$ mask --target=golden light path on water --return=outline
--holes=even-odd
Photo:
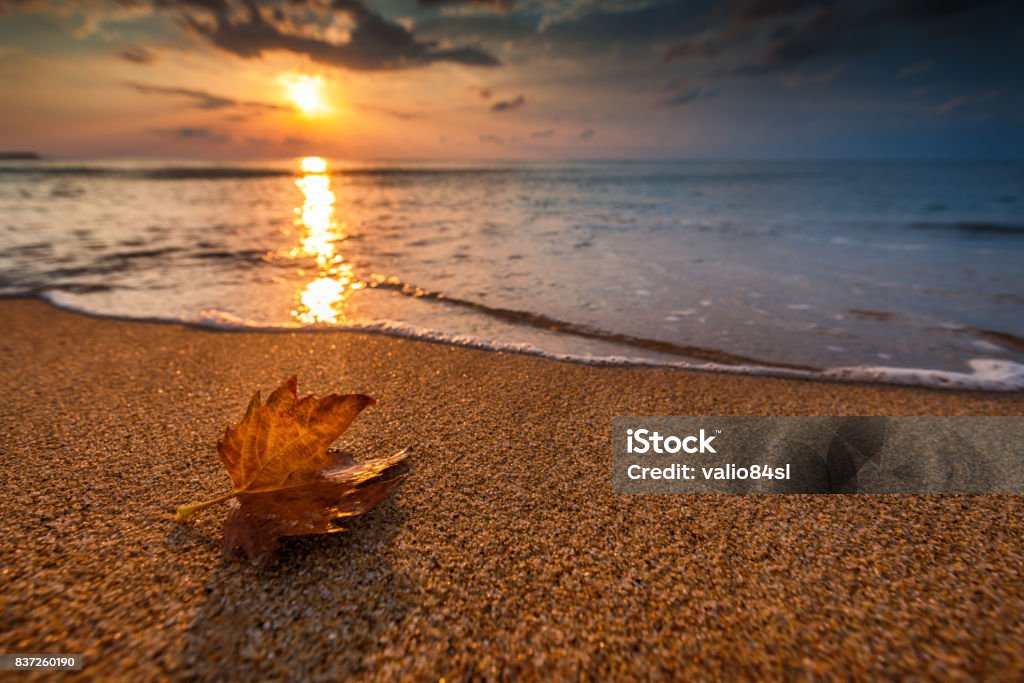
[[[316,259],[318,277],[307,284],[296,296],[296,305],[290,314],[299,321],[308,324],[337,324],[345,320],[345,301],[348,295],[364,286],[355,279],[352,268],[337,251],[336,244],[345,238],[344,223],[339,224],[335,216],[336,197],[332,191],[326,161],[319,157],[306,157],[301,160],[302,175],[295,182],[304,197],[303,206],[296,208],[296,226],[300,232],[302,242],[289,253],[292,258],[308,256]]]

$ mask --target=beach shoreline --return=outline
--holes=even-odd
[[[37,300],[65,312],[97,319],[119,322],[179,325],[189,329],[234,333],[277,333],[378,335],[420,343],[437,344],[492,353],[522,355],[541,360],[587,366],[632,369],[648,368],[695,373],[705,373],[831,383],[893,386],[999,394],[1011,394],[1024,392],[1024,366],[1004,359],[976,358],[966,359],[966,369],[948,370],[878,365],[854,365],[819,368],[734,356],[722,351],[692,347],[693,356],[686,360],[654,360],[641,357],[559,354],[532,345],[487,340],[450,334],[394,322],[350,325],[324,325],[299,323],[272,325],[261,325],[218,313],[209,319],[202,314],[193,319],[141,317],[93,311],[64,304],[45,295],[12,295],[0,295],[0,301]],[[641,346],[656,345],[654,341],[607,333],[594,336],[619,336]],[[685,355],[684,347],[677,346],[673,353]],[[569,331],[568,337],[581,333]]]
[[[654,367],[597,366],[342,330],[326,333],[204,330],[179,324],[104,319],[72,313],[34,299],[2,299],[0,307],[9,332],[1,340],[4,496],[0,500],[6,527],[0,651],[85,653],[85,676],[98,679],[265,678],[653,678],[967,677],[1012,680],[1024,676],[1024,497],[1014,496],[626,496],[610,493],[612,415],[1023,415],[1024,395],[713,373]],[[412,473],[389,502],[353,523],[347,533],[287,540],[279,567],[266,573],[220,557],[220,531],[226,508],[212,508],[182,526],[171,519],[175,506],[217,496],[230,485],[213,446],[227,425],[236,423],[254,389],[266,393],[294,373],[301,393],[363,392],[378,399],[343,438],[344,445],[365,458],[413,447]]]

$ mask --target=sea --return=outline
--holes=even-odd
[[[268,162],[67,160],[0,161],[0,296],[39,296],[60,307],[97,315],[231,329],[356,330],[596,364],[674,366],[711,371],[1011,391],[1024,390],[1024,162],[641,162],[637,161],[365,163],[306,157]]]

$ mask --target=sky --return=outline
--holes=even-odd
[[[258,159],[311,155],[351,159],[497,159],[630,158],[643,159],[1024,158],[1024,2],[1000,0],[401,0],[0,0],[0,150],[27,150],[55,157]]]

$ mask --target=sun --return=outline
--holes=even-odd
[[[300,113],[306,116],[315,116],[326,112],[328,108],[323,96],[324,78],[317,76],[294,74],[285,74],[280,77],[289,97]]]

